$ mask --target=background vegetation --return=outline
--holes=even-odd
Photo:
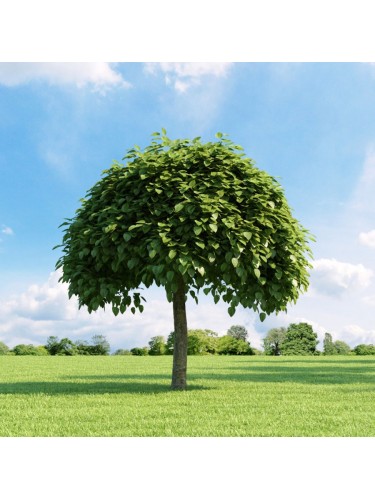
[[[252,347],[248,339],[248,333],[245,327],[241,325],[232,325],[224,336],[220,336],[214,331],[207,329],[193,329],[188,331],[188,355],[259,355],[263,354],[272,356],[313,355],[375,355],[375,346],[371,344],[360,344],[352,349],[343,341],[339,340],[333,341],[330,333],[325,334],[322,352],[317,350],[318,338],[311,325],[305,323],[289,324],[288,328],[271,328],[263,339],[263,351]],[[56,355],[60,356],[91,355],[110,355],[110,345],[104,335],[93,335],[91,343],[79,340],[75,342],[68,338],[59,339],[56,335],[48,337],[46,345],[39,346],[20,344],[11,349],[0,340],[0,355],[31,355],[35,356]],[[153,336],[147,346],[135,347],[128,349],[118,349],[111,354],[118,355],[152,356],[173,355],[174,332],[171,332],[166,339],[164,336]]]

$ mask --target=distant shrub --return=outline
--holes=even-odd
[[[356,355],[375,355],[375,346],[372,344],[359,344],[361,345],[357,345],[353,350],[354,351]]]
[[[4,343],[0,341],[0,355],[7,355],[9,352],[9,347]]]
[[[127,349],[118,349],[112,354],[115,355],[122,355],[120,356],[132,355],[131,351]]]
[[[338,340],[334,342],[334,345],[335,353],[341,355],[346,355],[350,353],[351,349],[349,345],[343,341],[339,340]]]
[[[248,342],[234,337],[230,335],[224,335],[226,336],[219,337],[217,341],[217,353],[223,355],[250,355],[254,354],[253,350]]]
[[[44,355],[48,355],[48,351],[46,350],[44,346],[35,346],[31,344],[25,345],[27,344],[18,344],[20,345],[15,346],[12,350],[15,355],[33,355],[37,356]]]
[[[161,355],[165,354],[167,348],[166,345],[165,338],[162,336],[155,336],[154,338],[153,336],[149,342],[149,352],[148,350],[149,355]]]
[[[143,348],[134,347],[136,348],[132,348],[130,351],[133,355],[140,356],[144,356],[148,355],[148,348],[146,347],[141,347]]]

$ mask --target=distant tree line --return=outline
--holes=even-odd
[[[60,340],[57,336],[52,336],[48,337],[46,345],[42,345],[36,346],[32,344],[19,344],[11,349],[2,342],[0,342],[0,355],[30,355],[39,356],[52,355],[61,356],[84,355],[108,355],[110,351],[110,345],[104,335],[93,335],[91,343],[79,340],[75,342],[68,338],[64,338]]]
[[[371,344],[360,344],[352,349],[342,340],[333,341],[331,333],[325,333],[322,352],[317,350],[318,338],[311,325],[306,323],[293,323],[287,327],[273,328],[269,330],[263,340],[264,351],[258,350],[251,346],[248,340],[248,333],[245,327],[240,325],[232,325],[224,336],[220,336],[214,331],[207,329],[193,329],[188,331],[188,355],[256,355],[263,354],[273,356],[286,355],[375,355],[375,346]],[[110,355],[110,345],[104,335],[93,335],[91,342],[79,340],[75,342],[66,337],[60,340],[57,336],[49,336],[45,345],[20,344],[11,349],[0,341],[0,355],[55,355],[59,356],[88,355]],[[170,332],[167,339],[163,336],[153,336],[147,346],[128,349],[118,349],[112,354],[117,355],[156,356],[173,354],[174,332]]]
[[[280,355],[339,355],[375,355],[375,346],[371,344],[361,344],[352,349],[348,344],[341,340],[333,341],[331,333],[326,332],[323,343],[323,351],[321,352],[316,349],[318,342],[318,336],[313,330],[312,326],[306,323],[294,323],[285,328],[283,327],[270,329],[263,340],[264,354],[277,356]]]
[[[203,355],[208,354],[231,355],[251,355],[260,354],[260,352],[252,347],[247,339],[248,335],[246,328],[240,325],[234,325],[229,328],[226,335],[218,337],[218,333],[208,329],[194,329],[188,330],[188,355]],[[113,354],[118,355],[136,355],[140,356],[151,355],[173,355],[174,332],[171,332],[167,338],[163,336],[158,336],[152,337],[147,346],[141,347],[135,347],[129,350],[123,349],[119,349]]]

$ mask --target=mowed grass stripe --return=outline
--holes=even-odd
[[[1,356],[0,361],[0,436],[9,436],[249,436],[375,436],[375,359],[369,357],[349,356],[321,357],[193,356],[188,357],[188,377],[189,389],[185,392],[173,392],[169,390],[172,364],[170,356],[153,357],[110,356],[106,357],[13,357]]]

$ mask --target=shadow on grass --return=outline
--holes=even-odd
[[[358,388],[358,390],[375,391],[375,359],[359,359],[331,360],[326,358],[322,359],[292,359],[288,357],[274,359],[260,360],[250,357],[237,359],[225,367],[220,366],[189,368],[188,373],[188,391],[199,391],[213,389],[213,382],[222,383],[224,387],[226,382],[239,383],[291,383],[317,385],[332,385],[367,384],[366,388]],[[127,374],[81,375],[64,376],[60,381],[33,381],[6,383],[0,383],[0,394],[10,394],[85,395],[135,393],[142,395],[148,395],[172,392],[170,388],[170,374],[151,374],[129,373]]]
[[[290,382],[302,384],[313,384],[317,385],[334,384],[342,385],[349,384],[372,384],[375,391],[375,359],[367,360],[330,360],[324,359],[321,363],[316,359],[291,359],[286,357],[267,361],[249,359],[236,359],[236,362],[225,367],[207,368],[203,367],[199,370],[205,372],[198,376],[194,373],[189,380],[217,380],[239,382],[277,383]],[[297,366],[302,364],[305,366]]]
[[[0,394],[35,394],[58,395],[87,395],[110,394],[133,393],[140,395],[148,395],[172,392],[170,386],[170,378],[160,375],[137,375],[131,376],[127,375],[119,376],[110,375],[106,376],[89,376],[65,377],[73,380],[71,382],[59,381],[41,381],[9,383],[0,383]],[[209,388],[196,384],[188,384],[188,391],[202,390],[206,390]],[[162,379],[166,382],[155,382],[155,379]],[[96,382],[88,382],[84,379],[91,379]],[[118,383],[112,379],[119,379]]]

